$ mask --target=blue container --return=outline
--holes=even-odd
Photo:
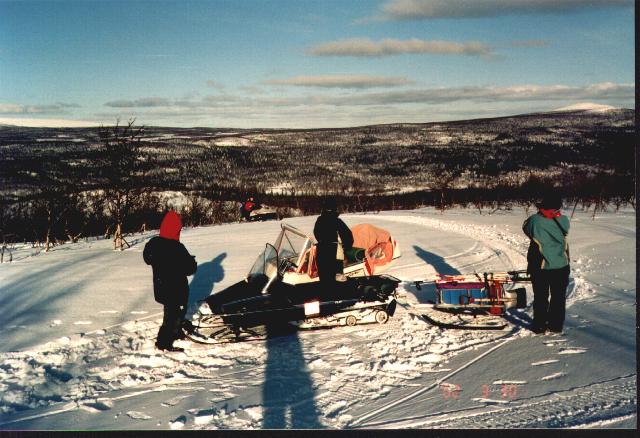
[[[485,289],[461,289],[457,288],[455,289],[440,289],[441,304],[460,305],[466,305],[471,304],[471,299],[478,299],[487,298],[487,293],[486,295]]]

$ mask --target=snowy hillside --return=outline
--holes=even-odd
[[[151,269],[142,262],[143,245],[154,233],[133,236],[134,247],[121,253],[112,251],[112,242],[100,240],[59,246],[47,254],[25,246],[13,250],[13,262],[0,265],[2,316],[0,343],[0,429],[37,430],[300,428],[636,428],[637,415],[635,210],[600,213],[592,220],[592,212],[576,212],[570,234],[572,270],[564,335],[534,336],[528,329],[532,308],[508,313],[508,327],[501,331],[485,332],[445,330],[429,325],[415,310],[428,299],[426,290],[418,291],[412,281],[433,277],[434,273],[466,273],[525,268],[527,240],[519,228],[526,216],[524,209],[479,215],[477,211],[457,209],[442,213],[429,209],[342,216],[349,226],[365,222],[388,229],[400,244],[403,254],[387,272],[401,279],[399,309],[388,323],[308,331],[256,342],[208,346],[181,341],[185,353],[161,353],[153,347],[163,308],[153,300]],[[198,271],[191,279],[192,303],[241,280],[266,242],[272,242],[281,226],[276,221],[184,229],[181,239],[199,263]],[[285,220],[295,226],[311,232],[315,216]]]
[[[558,112],[565,111],[585,111],[595,113],[603,113],[609,111],[619,109],[615,107],[609,105],[599,104],[586,102],[584,103],[579,103],[567,106],[553,110]]]

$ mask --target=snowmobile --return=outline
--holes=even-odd
[[[494,329],[500,330],[506,327],[506,323],[502,317],[509,308],[526,308],[526,289],[522,287],[515,287],[516,283],[530,282],[531,278],[526,271],[511,271],[507,272],[499,272],[450,275],[437,274],[437,278],[432,281],[418,281],[414,284],[419,291],[424,284],[431,284],[435,286],[435,301],[429,305],[421,307],[421,316],[430,323],[445,328],[452,328],[486,330]]]
[[[205,299],[200,305],[189,328],[185,333],[188,338],[199,343],[217,343],[265,339],[272,332],[286,332],[288,327],[309,328],[341,325],[352,326],[357,324],[373,322],[384,324],[394,314],[396,307],[396,289],[401,280],[389,275],[368,275],[375,269],[379,270],[381,265],[374,263],[386,257],[379,244],[346,252],[347,260],[343,278],[335,280],[335,286],[328,290],[320,283],[315,262],[315,239],[294,227],[282,223],[280,233],[274,244],[267,243],[250,270],[245,279]],[[391,261],[394,253],[399,256],[398,244],[389,237],[393,243],[389,248]],[[378,257],[372,262],[367,262],[367,257]],[[371,239],[371,243],[381,239]]]
[[[277,220],[278,218],[278,214],[275,208],[263,205],[261,205],[256,209],[251,211],[249,215],[249,221],[256,221]]]
[[[239,210],[241,218],[240,221],[244,220],[247,221],[264,221],[268,220],[279,219],[279,215],[276,208],[259,204],[261,203],[255,201],[253,197],[249,197],[246,201],[242,202]]]

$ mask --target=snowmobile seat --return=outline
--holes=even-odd
[[[352,247],[344,250],[345,261],[347,266],[354,264],[361,263],[365,260],[365,248]]]
[[[249,276],[249,278],[236,283],[220,292],[211,295],[205,299],[213,313],[222,313],[222,306],[229,302],[258,296],[260,295],[262,290],[266,284],[268,280],[267,276],[263,274],[257,274]]]

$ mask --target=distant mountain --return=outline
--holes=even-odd
[[[553,110],[551,111],[557,112],[568,111],[566,112],[575,111],[582,111],[598,113],[621,109],[616,107],[608,105],[592,103],[588,102],[579,103],[567,106]]]

